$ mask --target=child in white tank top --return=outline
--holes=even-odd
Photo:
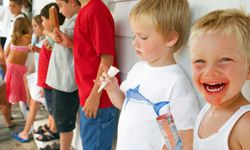
[[[191,57],[192,63],[193,80],[196,87],[208,103],[202,110],[197,118],[194,133],[194,150],[250,150],[250,132],[249,128],[250,116],[250,104],[246,98],[242,94],[241,89],[245,81],[250,79],[250,17],[243,12],[235,9],[229,9],[227,10],[218,10],[208,14],[197,21],[192,28],[190,40]]]

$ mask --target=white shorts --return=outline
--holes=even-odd
[[[31,98],[35,101],[43,103],[45,103],[45,99],[46,98],[42,97],[41,93],[41,89],[42,91],[43,89],[37,85],[37,72],[29,74],[25,77],[27,78],[27,82]]]

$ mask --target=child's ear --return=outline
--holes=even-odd
[[[173,46],[177,43],[178,39],[178,33],[176,32],[170,32],[168,35],[166,42],[166,46],[168,47],[172,47]]]

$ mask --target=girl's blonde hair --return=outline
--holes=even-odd
[[[174,47],[175,51],[181,48],[187,42],[189,35],[191,20],[190,10],[189,8],[188,1],[186,0],[140,0],[132,9],[130,12],[129,17],[130,21],[138,21],[142,22],[146,24],[152,25],[155,27],[156,31],[162,35],[163,39],[167,39],[169,33],[172,32],[177,32],[178,34],[178,40]]]
[[[250,16],[246,14],[243,10],[232,9],[228,9],[224,10],[217,10],[209,13],[203,17],[198,20],[193,26],[191,30],[190,42],[194,37],[206,34],[214,34],[218,33],[223,35],[224,36],[232,36],[236,37],[237,40],[240,45],[246,52],[248,59],[249,65],[250,63]]]
[[[31,23],[29,19],[25,17],[19,17],[21,18],[17,18],[14,23],[14,26],[12,34],[12,44],[14,44],[15,45],[20,43],[21,39],[24,35],[30,35],[32,32],[32,28]]]

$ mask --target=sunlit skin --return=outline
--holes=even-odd
[[[231,101],[233,101],[239,97],[242,97],[241,88],[249,75],[249,66],[247,62],[247,56],[245,51],[238,43],[235,37],[232,36],[226,37],[219,34],[208,34],[195,37],[191,42],[191,50],[192,68],[193,80],[196,87],[205,99],[209,103],[215,106],[223,107],[223,104],[227,105]]]
[[[36,36],[42,36],[43,34],[43,27],[38,24],[33,18],[32,20],[32,26],[33,32],[35,35]]]
[[[50,20],[44,17],[44,16],[40,17],[42,18],[42,26],[43,26],[45,30],[52,32],[53,31],[52,26]]]
[[[77,4],[76,4],[75,0],[69,0],[69,1],[68,3],[64,1],[60,0],[56,0],[56,2],[59,7],[60,12],[67,18],[71,18],[75,13],[77,13],[80,8],[80,7],[79,5],[79,9],[74,9],[77,11],[72,11]]]
[[[133,34],[134,32],[134,37],[133,46],[136,53],[139,57],[141,60],[149,62],[148,63],[148,64],[154,67],[166,66],[167,65],[174,64],[176,63],[173,57],[173,52],[172,48],[173,44],[166,41],[168,40],[164,39],[163,39],[162,35],[157,32],[156,31],[154,26],[149,24],[146,25],[141,21],[136,20],[136,21],[132,19],[131,22],[131,27]]]
[[[21,6],[16,3],[12,1],[10,1],[9,4],[9,8],[11,13],[15,16],[16,16],[21,13],[22,6]]]

